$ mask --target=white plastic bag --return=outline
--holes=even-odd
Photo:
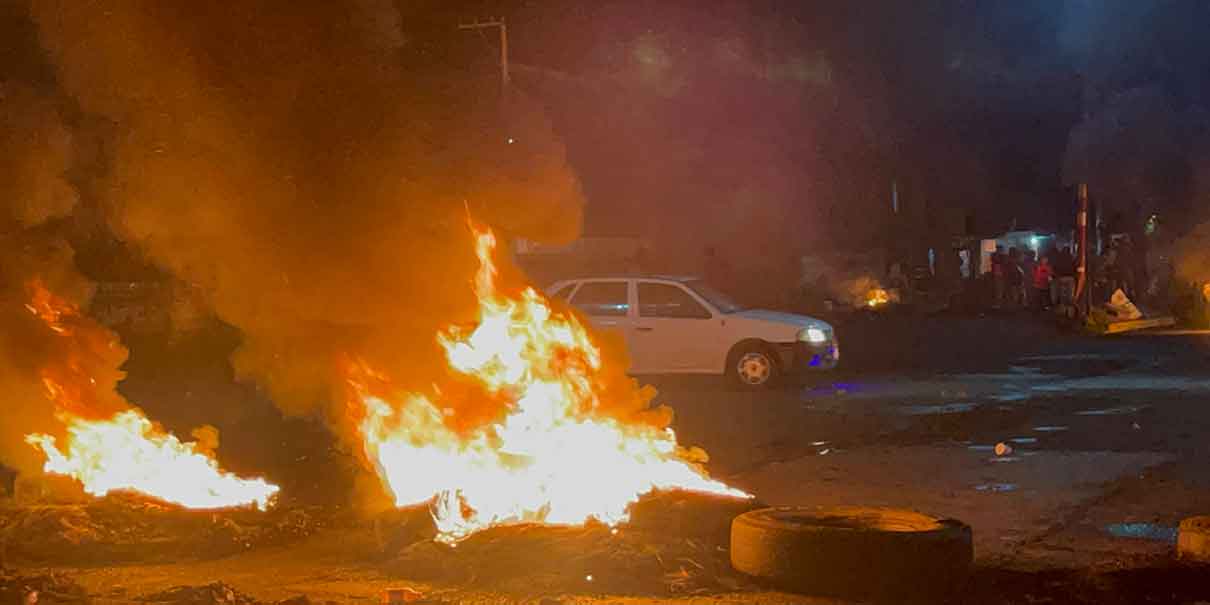
[[[1109,302],[1106,306],[1107,310],[1118,320],[1132,320],[1141,318],[1143,313],[1129,299],[1121,289],[1117,289],[1113,294]]]

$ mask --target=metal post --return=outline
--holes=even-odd
[[[500,53],[501,75],[501,93],[504,97],[510,82],[507,29],[504,19],[502,17],[498,19],[500,38]]]
[[[1077,281],[1074,301],[1078,307],[1082,307],[1082,315],[1086,317],[1091,308],[1091,290],[1088,247],[1089,243],[1088,232],[1088,212],[1089,208],[1088,199],[1087,184],[1079,183],[1077,190],[1079,205],[1077,217],[1077,226],[1079,241],[1079,258],[1077,270]],[[1079,304],[1082,299],[1083,305]]]

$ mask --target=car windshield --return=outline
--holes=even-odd
[[[692,280],[684,282],[684,285],[692,290],[697,294],[708,302],[720,312],[726,314],[736,313],[745,310],[744,306],[736,302],[730,297],[714,288],[702,280]]]

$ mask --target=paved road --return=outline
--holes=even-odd
[[[1204,579],[1163,563],[1171,551],[1176,521],[1210,505],[1210,336],[1193,334],[1095,339],[1059,332],[1040,322],[1022,318],[884,317],[840,324],[846,362],[841,374],[762,393],[736,392],[717,379],[657,379],[661,400],[674,408],[681,442],[702,445],[712,454],[711,471],[771,504],[854,504],[908,507],[961,518],[974,526],[979,567],[960,604],[1194,602],[1210,599]],[[218,419],[225,435],[223,449],[254,470],[279,466],[291,493],[348,494],[332,481],[342,476],[321,426],[300,422],[270,436],[234,430],[274,411],[260,392],[231,382],[224,346],[159,350],[146,345],[134,348],[125,389],[135,401],[161,402],[153,415],[173,418],[173,402],[197,402],[181,412],[202,408],[211,422],[219,409],[232,417]],[[323,534],[302,545],[252,552],[233,559],[190,564],[74,570],[74,578],[99,593],[120,589],[136,594],[220,578],[264,599],[278,599],[304,592],[316,599],[374,599],[400,579],[359,561],[371,547],[342,529],[338,540]],[[764,593],[678,598],[677,603],[822,603],[830,601]],[[650,598],[627,600],[580,595],[565,602],[674,602]],[[467,602],[502,603],[500,595],[479,595]],[[177,415],[175,422],[188,426],[194,419]],[[240,405],[203,406],[209,402],[235,402]],[[999,442],[1013,449],[997,456]]]
[[[1058,333],[1038,322],[1020,318],[928,319],[907,327],[892,317],[844,340],[852,366],[832,379],[760,393],[737,392],[715,379],[656,379],[662,400],[677,411],[676,427],[682,442],[702,445],[712,455],[711,470],[773,504],[854,504],[904,506],[961,518],[975,527],[978,558],[1028,567],[1119,565],[1123,558],[1161,556],[1171,550],[1177,522],[1186,515],[1210,513],[1210,339],[1198,334],[1093,338]],[[1012,451],[998,456],[995,445],[1003,443]],[[874,350],[861,352],[862,340]]]
[[[980,558],[1081,566],[1123,555],[1164,553],[1170,549],[1171,529],[1182,516],[1210,509],[1210,337],[1204,333],[1093,338],[1065,332],[1032,317],[892,316],[854,318],[837,322],[844,356],[840,374],[763,393],[736,392],[719,379],[655,379],[660,401],[674,407],[680,442],[703,446],[711,455],[710,471],[772,503],[845,503],[898,505],[952,515],[973,523]],[[238,472],[271,472],[271,478],[305,501],[340,502],[353,489],[328,432],[318,423],[293,420],[283,425],[262,392],[232,380],[226,360],[237,339],[170,348],[135,342],[123,391],[178,432],[208,421],[222,430],[224,463]],[[995,456],[995,444],[1011,445],[1012,455]],[[248,425],[280,427],[274,432],[240,430]],[[1116,538],[1111,531],[1150,538]]]

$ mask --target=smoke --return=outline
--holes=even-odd
[[[449,324],[474,319],[475,302],[470,283],[477,264],[466,222],[467,210],[505,235],[566,242],[579,233],[580,190],[546,121],[519,97],[500,107],[493,82],[475,83],[439,76],[401,32],[398,13],[388,0],[300,3],[289,0],[226,3],[160,0],[115,3],[37,0],[31,10],[63,90],[86,114],[102,116],[117,126],[106,150],[110,164],[98,187],[116,233],[183,280],[199,286],[217,316],[243,330],[244,342],[233,358],[238,372],[268,388],[275,401],[290,414],[324,413],[338,425],[347,420],[335,392],[344,388],[341,359],[361,358],[407,388],[425,388],[447,370],[433,334]]]
[[[1172,253],[1174,276],[1182,282],[1195,284],[1200,288],[1205,284],[1210,283],[1210,222],[1204,222],[1196,225],[1175,241]]]
[[[81,397],[94,411],[124,406],[114,389],[122,376],[119,368],[127,355],[111,333],[94,324],[82,325],[80,331],[69,338],[58,334],[28,309],[37,283],[56,293],[65,303],[78,306],[87,302],[92,292],[91,283],[75,270],[72,250],[64,238],[65,224],[78,199],[65,177],[71,160],[71,137],[54,99],[25,82],[0,81],[0,386],[5,396],[4,413],[0,425],[0,461],[23,471],[34,470],[41,462],[39,454],[22,440],[26,433],[38,431],[55,434],[60,431],[43,379],[49,369],[70,370],[88,378],[90,387]]]

